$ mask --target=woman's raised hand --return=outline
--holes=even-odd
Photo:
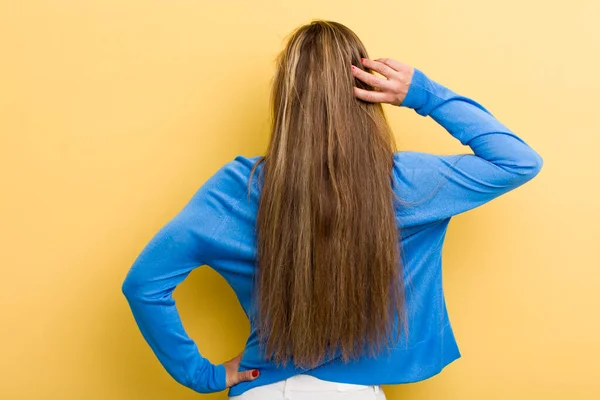
[[[388,58],[380,58],[375,60],[365,59],[361,59],[364,66],[373,70],[384,76],[384,79],[354,66],[355,65],[351,65],[353,76],[376,89],[372,91],[354,87],[354,93],[356,97],[365,101],[369,102],[388,103],[393,105],[400,106],[406,96],[411,83],[414,72],[414,68],[404,63]]]

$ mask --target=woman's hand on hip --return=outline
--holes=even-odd
[[[250,381],[256,379],[259,375],[259,371],[256,369],[252,370],[238,371],[241,359],[243,355],[243,350],[240,354],[228,361],[223,363],[226,369],[226,387],[228,388],[237,384],[243,381]]]
[[[375,88],[375,91],[366,90],[354,86],[354,92],[355,96],[360,99],[369,102],[388,103],[393,105],[400,106],[407,94],[411,83],[414,72],[414,68],[404,63],[388,58],[380,58],[375,60],[365,59],[361,59],[364,67],[369,68],[384,76],[384,78],[382,78],[356,67],[352,65],[352,72],[355,77],[365,83]]]

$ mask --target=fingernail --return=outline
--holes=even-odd
[[[354,70],[357,68],[353,65],[351,65],[351,69]]]
[[[365,59],[363,58],[361,58],[361,62],[364,62]]]
[[[252,376],[256,378],[257,377],[259,376],[259,371],[256,369],[252,371]]]

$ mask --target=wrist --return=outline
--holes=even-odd
[[[227,388],[227,384],[226,380],[227,376],[225,365],[221,364],[213,364],[208,362],[204,368],[196,372],[196,378],[190,386],[193,390],[199,393],[213,393],[222,391]]]
[[[222,391],[226,389],[227,387],[227,372],[226,368],[224,364],[216,364],[218,365],[214,365],[214,371],[213,375],[215,378],[214,377],[214,382],[216,386],[214,391]]]
[[[425,115],[418,111],[422,110],[423,106],[427,104],[428,98],[430,94],[427,89],[427,84],[428,78],[423,72],[416,68],[414,68],[414,72],[412,78],[408,91],[403,101],[399,106],[414,109],[418,114]]]

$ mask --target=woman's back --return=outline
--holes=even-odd
[[[318,367],[307,371],[293,366],[277,367],[260,356],[256,328],[252,326],[239,370],[260,369],[260,378],[231,386],[229,395],[234,396],[254,387],[281,380],[299,373],[306,373],[325,380],[368,385],[413,382],[430,377],[460,356],[447,313],[443,294],[441,253],[446,230],[451,217],[483,204],[527,182],[540,171],[543,161],[537,153],[478,103],[435,82],[416,69],[412,84],[402,106],[414,109],[419,115],[430,116],[464,145],[470,146],[474,154],[440,155],[408,151],[395,152],[391,184],[401,201],[396,209],[396,222],[400,232],[408,313],[409,335],[394,343],[393,350],[374,358],[364,357],[355,362],[345,363],[338,357],[331,358]],[[160,230],[135,261],[123,287],[142,332],[165,367],[178,381],[200,392],[224,390],[224,365],[216,365],[203,358],[193,342],[184,332],[170,293],[197,265],[209,265],[225,278],[235,292],[246,314],[251,318],[254,308],[252,299],[256,252],[255,222],[261,192],[258,179],[250,180],[252,166],[260,157],[238,156],[219,169],[197,192],[181,211]]]

